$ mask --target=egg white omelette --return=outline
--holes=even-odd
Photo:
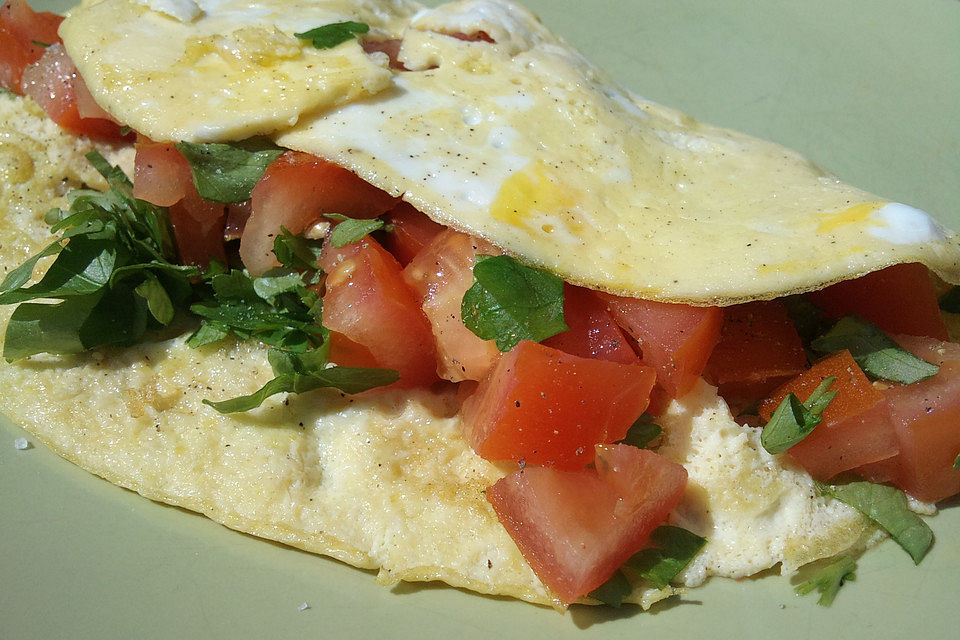
[[[61,30],[65,45],[98,102],[116,118],[156,140],[227,141],[268,134],[281,145],[330,158],[445,223],[482,237],[573,282],[622,294],[699,304],[730,304],[808,290],[900,262],[923,262],[947,281],[960,282],[960,243],[925,213],[849,187],[784,148],[699,122],[623,91],[520,6],[488,1],[456,3],[431,10],[401,1],[230,2],[104,0],[75,8]],[[249,415],[221,416],[200,400],[250,393],[272,377],[263,350],[246,344],[189,350],[180,334],[133,348],[62,357],[42,356],[0,368],[1,410],[60,454],[99,475],[154,499],[196,510],[231,527],[376,570],[381,582],[432,580],[551,605],[555,599],[530,570],[482,495],[505,471],[477,457],[461,437],[451,398],[421,392],[352,400],[322,392],[276,400]],[[787,574],[806,562],[864,548],[877,534],[852,508],[816,496],[811,478],[787,458],[766,453],[755,430],[738,426],[713,388],[703,382],[660,418],[666,436],[658,452],[686,466],[691,482],[673,521],[707,537],[710,542],[678,579],[680,587],[694,587],[710,576],[743,577],[779,564]],[[0,100],[5,172],[0,260],[7,271],[47,242],[43,213],[72,186],[97,182],[81,158],[91,143],[62,133],[25,99]],[[374,38],[403,40],[399,58],[408,71],[391,70],[383,54],[367,54],[355,40],[328,50],[314,50],[292,34],[342,19],[366,22]],[[638,589],[630,598],[646,607],[675,590]],[[130,173],[131,149],[105,150]],[[484,32],[495,42],[450,37]]]

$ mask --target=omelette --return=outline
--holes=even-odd
[[[337,164],[442,223],[574,284],[612,294],[695,306],[726,306],[811,291],[899,263],[922,263],[946,282],[960,283],[960,239],[923,212],[846,185],[792,151],[728,130],[712,127],[621,89],[520,5],[479,0],[428,8],[400,0],[281,2],[105,0],[75,7],[60,29],[64,46],[96,101],[111,117],[155,141],[230,143],[257,136]],[[273,398],[250,413],[221,415],[202,400],[249,395],[272,378],[266,351],[255,342],[228,341],[192,348],[186,342],[193,328],[177,321],[149,343],[72,355],[38,355],[0,367],[2,412],[61,455],[100,476],[152,499],[198,511],[227,526],[377,571],[380,583],[439,580],[472,590],[560,606],[507,533],[484,494],[512,469],[477,456],[463,435],[455,390],[417,389],[348,396],[328,390]],[[656,451],[686,469],[689,485],[669,521],[706,537],[707,544],[667,588],[638,582],[627,599],[645,606],[716,576],[740,578],[778,565],[786,575],[812,561],[860,551],[883,537],[856,509],[819,495],[812,477],[790,458],[765,451],[756,428],[739,424],[715,388],[702,380],[657,416],[663,432]],[[1,260],[7,272],[50,242],[43,215],[75,186],[106,186],[83,158],[93,148],[133,176],[134,150],[128,143],[103,144],[62,132],[29,100],[13,97],[0,102],[4,153],[15,160],[5,172]],[[359,38],[321,49],[296,36],[320,25],[347,22],[367,24],[369,41],[400,43],[394,57],[364,48]],[[249,270],[269,268],[272,257],[240,243]]]

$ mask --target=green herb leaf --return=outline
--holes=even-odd
[[[870,376],[904,384],[910,384],[935,375],[939,368],[903,349],[891,338],[873,324],[855,316],[846,316],[838,321],[827,333],[812,341],[811,348],[818,353],[827,354],[847,349],[861,368]]]
[[[822,420],[821,415],[838,392],[828,390],[835,380],[834,376],[824,379],[803,404],[793,393],[788,393],[773,414],[761,433],[761,444],[770,454],[779,454],[803,440]]]
[[[319,269],[319,261],[322,243],[318,241],[311,241],[300,235],[294,235],[285,228],[281,226],[281,233],[275,237],[273,251],[282,266],[299,271],[315,271]]]
[[[633,588],[626,576],[621,571],[617,570],[605,583],[588,594],[591,597],[609,606],[617,608],[621,606],[624,599],[632,592]]]
[[[525,266],[508,256],[489,256],[479,255],[473,270],[474,284],[464,294],[461,307],[463,322],[471,331],[482,339],[495,340],[499,351],[507,352],[523,340],[539,341],[569,329],[563,317],[563,281],[550,273]]]
[[[939,299],[939,308],[944,311],[956,314],[960,314],[960,286],[954,286],[945,294]]]
[[[131,126],[127,125],[122,125],[120,128],[120,135],[122,136],[126,136],[132,132],[133,130]]]
[[[955,470],[960,470],[960,455],[959,453],[957,457],[956,457],[952,467]]]
[[[268,398],[279,393],[301,393],[325,387],[336,388],[348,394],[357,393],[395,382],[400,377],[395,370],[367,368],[343,367],[326,368],[313,374],[289,374],[281,375],[273,379],[253,394],[215,403],[204,398],[203,402],[223,414],[247,411],[259,407]]]
[[[348,41],[369,31],[369,26],[364,23],[349,21],[333,23],[314,28],[305,32],[293,34],[300,39],[311,40],[314,47],[318,49],[328,49]]]
[[[834,600],[841,586],[847,581],[855,580],[856,563],[852,557],[844,555],[833,562],[821,568],[809,579],[794,588],[797,595],[805,595],[816,589],[820,594],[817,605],[824,606],[830,606]]]
[[[215,202],[226,204],[240,202],[250,199],[252,189],[262,177],[268,166],[283,153],[283,149],[255,140],[249,140],[242,143],[231,144],[217,143],[202,144],[182,142],[175,145],[188,161],[191,167],[195,187],[202,198]]]
[[[324,217],[340,221],[333,229],[330,239],[331,243],[334,247],[339,248],[352,243],[357,242],[370,233],[384,227],[384,221],[378,218],[372,219],[353,219],[341,214],[325,214]]]
[[[46,43],[39,41],[35,40],[31,40],[31,43],[37,46],[44,48],[48,48],[52,45],[50,43]]]
[[[19,94],[17,94],[3,87],[0,87],[0,95],[9,96],[15,96]]]
[[[878,524],[909,554],[917,565],[922,560],[932,543],[933,535],[928,525],[918,516],[908,509],[906,497],[902,491],[893,487],[862,481],[839,485],[827,485],[816,483],[820,493],[837,499],[853,507]]]
[[[166,290],[154,274],[147,272],[144,281],[135,288],[135,293],[144,299],[153,318],[162,325],[168,325],[173,319],[175,312],[172,300]]]
[[[617,443],[622,444],[626,444],[643,449],[652,441],[662,433],[662,428],[654,422],[655,417],[648,413],[643,413],[630,427],[625,437]]]
[[[653,531],[649,540],[656,546],[640,550],[625,563],[624,568],[637,573],[658,589],[666,588],[673,579],[683,570],[706,543],[706,539],[680,527],[663,525]]]

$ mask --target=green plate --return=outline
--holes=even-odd
[[[156,504],[90,475],[37,446],[18,452],[12,441],[27,434],[7,422],[0,425],[0,634],[5,638],[192,638],[357,636],[486,638],[491,636],[636,638],[655,637],[819,638],[841,634],[848,639],[910,635],[937,638],[955,637],[960,620],[960,508],[950,507],[931,521],[939,540],[919,569],[893,543],[887,542],[861,559],[856,582],[843,588],[831,609],[817,607],[814,596],[795,597],[789,579],[773,576],[741,581],[719,580],[647,612],[575,607],[567,614],[506,599],[490,598],[436,585],[377,586],[372,573],[240,534],[185,511]],[[543,20],[632,90],[712,123],[730,126],[793,147],[857,186],[927,209],[950,226],[960,229],[960,54],[960,3],[955,0],[876,1],[780,0],[762,2],[595,0],[591,2],[529,1]],[[64,3],[46,0],[41,8],[62,8]]]

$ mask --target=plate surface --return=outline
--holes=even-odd
[[[856,582],[842,589],[833,608],[817,608],[815,597],[797,598],[788,579],[771,576],[739,582],[716,580],[651,612],[574,607],[567,615],[510,600],[484,597],[436,585],[377,586],[373,574],[225,529],[197,515],[150,502],[84,472],[37,445],[25,451],[14,450],[13,439],[28,435],[5,420],[0,426],[0,632],[6,638],[334,637],[345,636],[404,638],[450,634],[462,639],[492,636],[629,638],[707,635],[724,638],[819,638],[841,630],[846,639],[893,637],[899,633],[936,638],[953,637],[960,619],[955,599],[960,583],[960,507],[950,507],[931,521],[939,541],[919,569],[892,543],[886,542],[861,560]],[[712,123],[733,127],[793,147],[856,186],[927,209],[952,228],[960,228],[960,55],[960,4],[954,0],[875,0],[868,5],[850,0],[769,0],[763,3],[687,0],[668,3],[638,0],[528,1],[544,21],[630,89]],[[63,9],[69,2],[42,0],[40,8]]]

